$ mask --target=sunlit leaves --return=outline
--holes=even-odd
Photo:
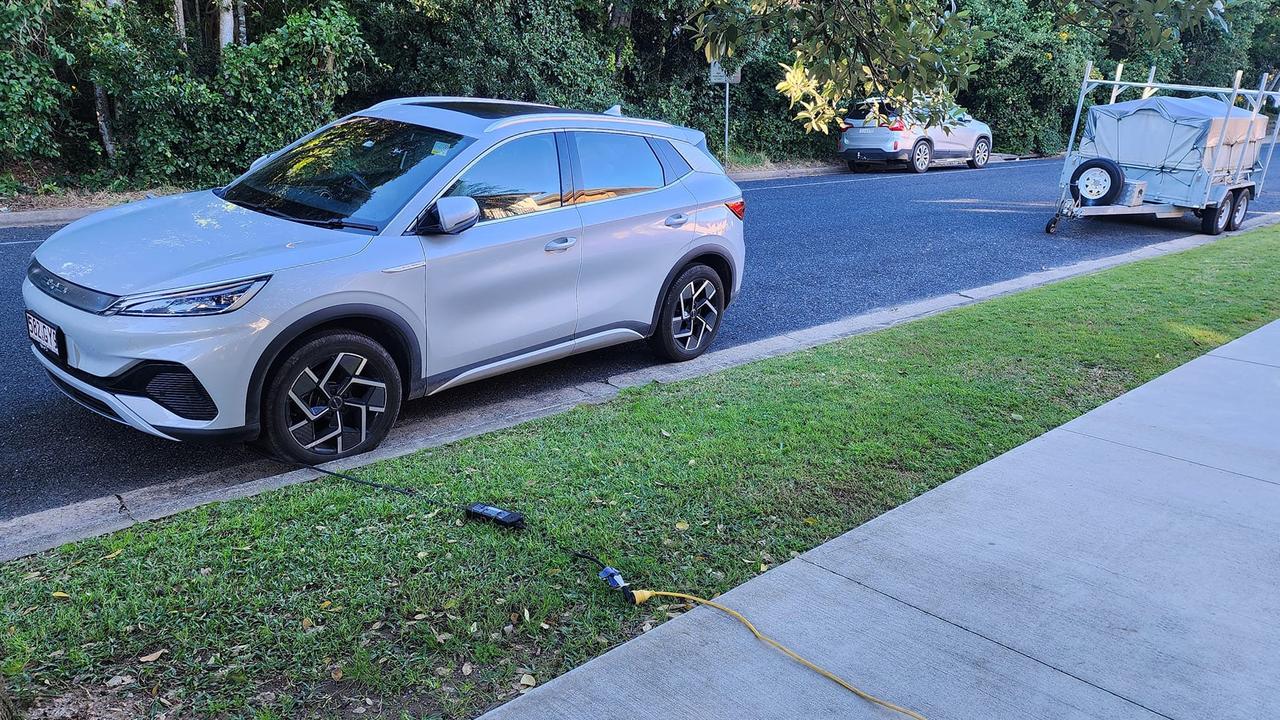
[[[888,0],[754,0],[746,4],[740,0],[709,0],[691,22],[698,44],[708,59],[731,57],[745,45],[770,32],[788,36],[795,60],[782,64],[783,77],[776,87],[788,99],[796,120],[811,132],[826,133],[853,104],[873,96],[896,106],[907,106],[925,100],[920,120],[934,125],[944,122],[946,103],[975,70],[972,45],[988,33],[971,26],[967,14],[944,2]]]

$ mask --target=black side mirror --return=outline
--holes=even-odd
[[[420,235],[443,234],[458,234],[475,225],[480,219],[480,210],[474,198],[466,196],[446,196],[438,199],[427,211],[414,229],[414,233]]]

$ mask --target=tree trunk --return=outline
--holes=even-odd
[[[237,33],[237,42],[241,45],[247,45],[247,29],[245,17],[245,6],[246,0],[235,0],[236,21]]]
[[[185,0],[174,0],[174,6],[175,28],[181,49],[187,51],[187,45],[185,25]]]
[[[219,49],[222,50],[233,43],[235,34],[234,21],[233,0],[218,0],[219,16],[218,28],[219,32]]]
[[[105,91],[100,85],[94,83],[95,110],[102,143],[105,153],[110,160],[114,160],[116,155],[116,149],[111,125],[109,100]]]
[[[3,676],[0,676],[0,720],[19,720],[19,716],[16,707],[10,699],[5,688]]]

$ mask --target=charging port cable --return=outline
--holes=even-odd
[[[760,631],[741,613],[714,601],[684,593],[631,588],[617,569],[606,565],[595,557],[581,553],[572,555],[595,562],[600,568],[598,575],[610,588],[621,592],[628,602],[640,606],[655,597],[663,597],[683,600],[712,608],[726,614],[741,623],[759,640],[773,647],[802,665],[837,684],[864,700],[915,720],[926,720],[922,715],[866,692],[833,673],[808,660],[786,646]]]

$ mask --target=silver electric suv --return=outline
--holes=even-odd
[[[498,100],[426,97],[391,100],[338,120],[253,163],[249,171],[225,187],[133,203],[95,214],[61,229],[34,251],[23,290],[33,354],[62,392],[103,416],[163,438],[261,439],[278,452],[312,464],[373,449],[389,432],[402,402],[521,367],[645,337],[665,360],[697,358],[715,340],[727,305],[741,287],[744,261],[742,193],[707,151],[702,132],[659,122]]]

